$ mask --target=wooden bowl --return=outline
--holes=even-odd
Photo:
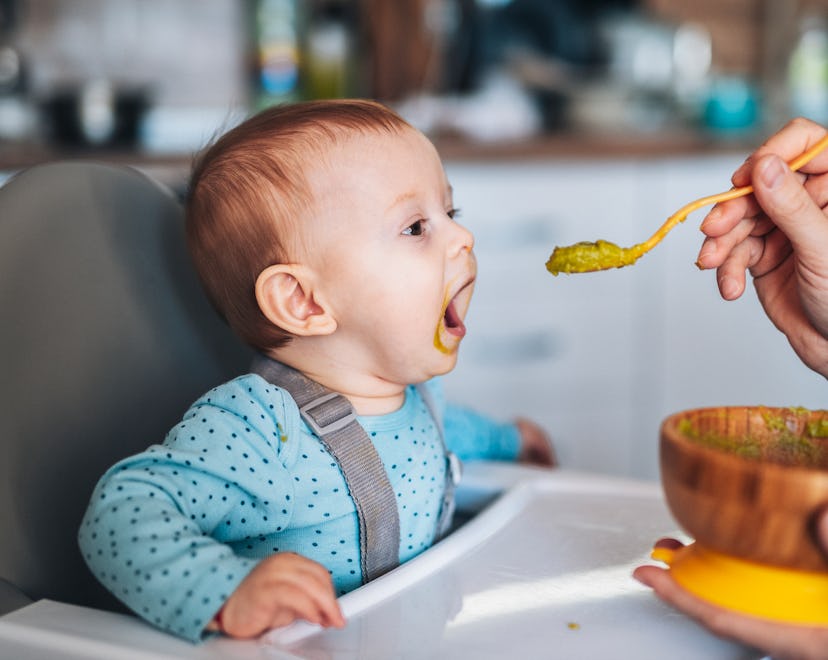
[[[816,514],[828,505],[828,411],[758,407],[723,407],[691,410],[677,413],[665,419],[661,427],[660,450],[661,480],[668,505],[677,522],[700,545],[733,556],[775,566],[815,571],[828,571],[828,561],[816,542],[812,527]]]

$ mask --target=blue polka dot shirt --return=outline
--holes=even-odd
[[[292,551],[319,562],[330,571],[338,596],[362,585],[356,510],[338,465],[302,420],[290,394],[251,373],[217,387],[195,402],[162,443],[117,463],[99,480],[78,534],[81,551],[94,575],[132,610],[156,626],[193,641],[201,639],[204,628],[258,561],[274,553]],[[407,388],[404,406],[391,414],[359,418],[379,454],[397,498],[400,521],[400,562],[407,561],[430,546],[435,536],[445,478],[445,459],[438,431],[417,389]],[[445,443],[462,458],[514,459],[519,449],[519,435],[513,424],[500,424],[468,410],[446,405],[437,380],[428,384],[444,414]]]

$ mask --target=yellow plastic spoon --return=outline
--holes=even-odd
[[[753,192],[753,187],[749,185],[701,198],[687,204],[668,218],[665,222],[647,241],[625,248],[604,240],[593,242],[580,242],[569,246],[555,247],[546,264],[547,270],[556,276],[560,273],[573,273],[590,272],[633,265],[640,257],[659,243],[674,226],[684,221],[691,212],[710,204],[714,204],[747,195]],[[790,169],[795,171],[800,169],[828,146],[828,134],[811,148],[789,163]]]

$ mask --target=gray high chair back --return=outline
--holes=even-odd
[[[90,163],[70,162],[37,166],[12,178],[0,190],[0,531],[0,615],[32,599],[45,598],[109,608],[118,606],[88,572],[76,544],[77,528],[97,479],[118,459],[161,441],[192,401],[213,386],[246,371],[253,354],[235,338],[206,301],[185,250],[182,207],[169,190],[133,169]]]

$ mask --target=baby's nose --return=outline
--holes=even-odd
[[[474,237],[471,231],[459,224],[455,224],[456,233],[451,244],[458,250],[472,252],[474,245]]]

